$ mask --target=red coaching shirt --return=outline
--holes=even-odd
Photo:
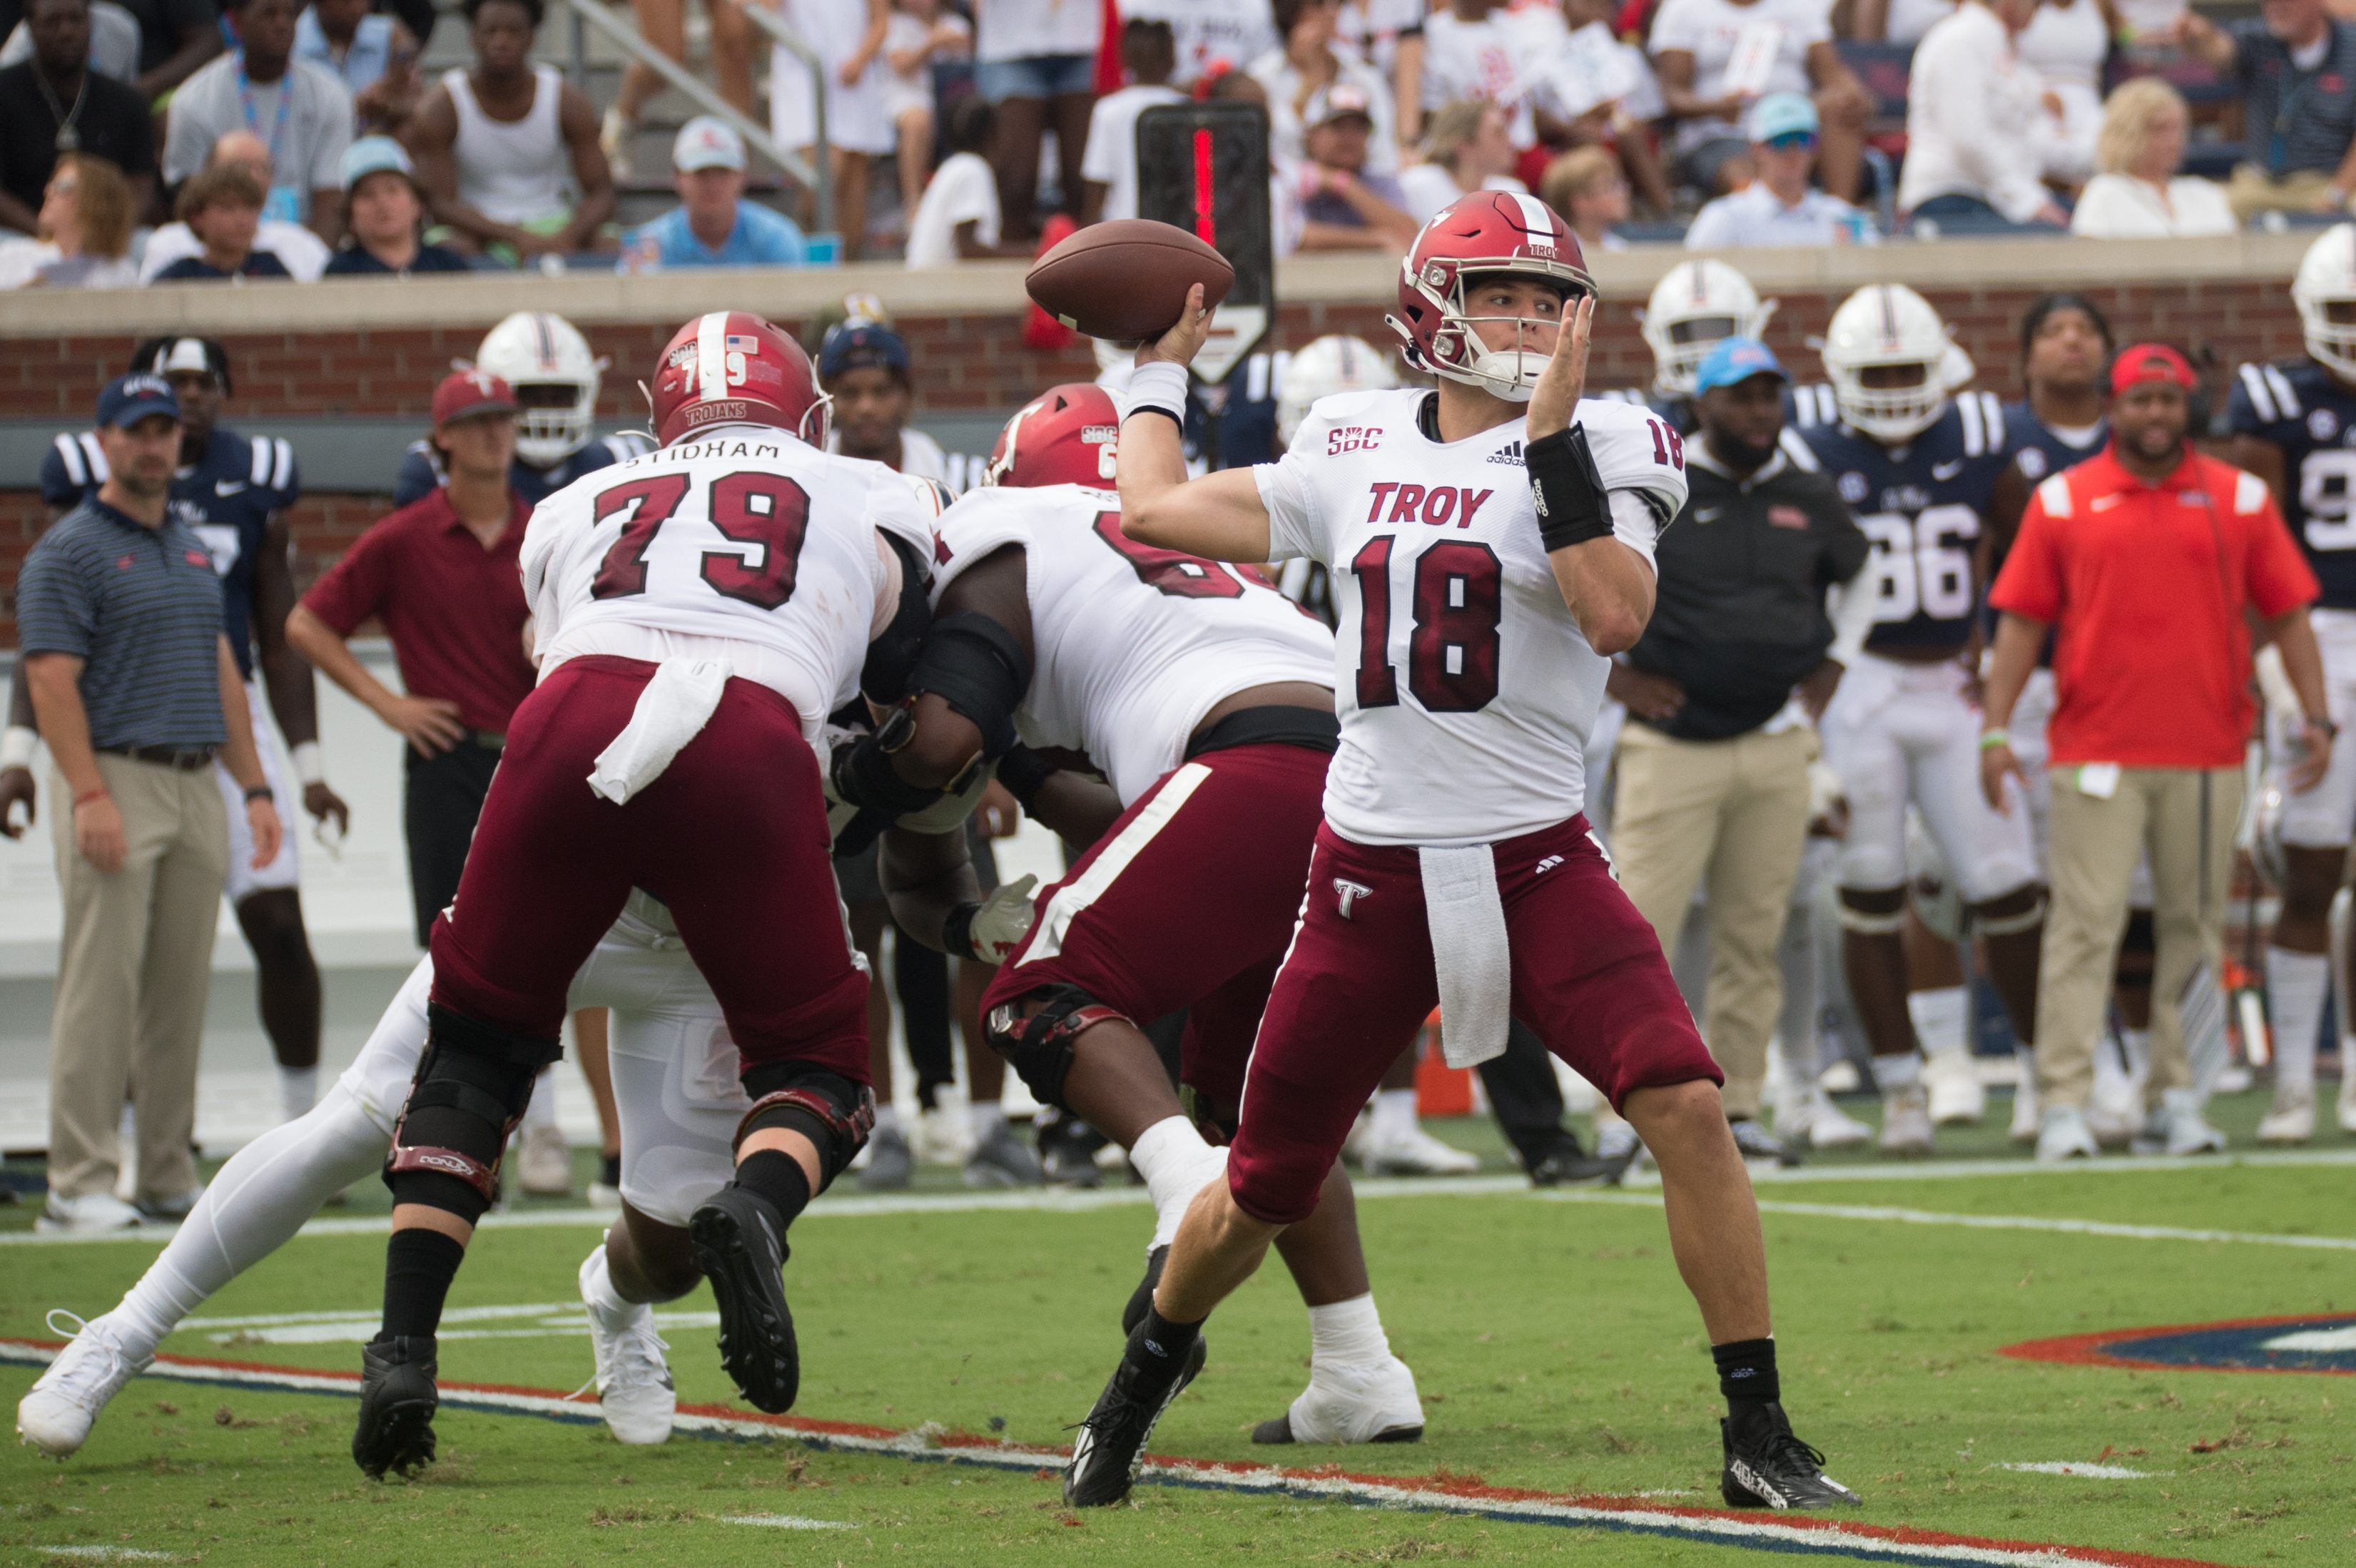
[[[2108,450],[2040,484],[1989,598],[1997,609],[2056,626],[2057,707],[2048,734],[2053,764],[2108,763],[2135,767],[2204,769],[2241,765],[2252,715],[2246,609],[2268,619],[2316,600],[2321,592],[2261,479],[2229,464],[2196,453],[2156,484],[2128,473]]]
[[[516,707],[533,688],[537,674],[524,656],[521,635],[529,612],[521,583],[519,551],[531,509],[511,491],[509,523],[496,545],[486,550],[452,507],[445,489],[439,488],[373,524],[303,599],[305,606],[346,638],[372,615],[380,620],[393,645],[403,685],[409,695],[444,699],[458,705],[461,722],[473,730],[504,734]]]

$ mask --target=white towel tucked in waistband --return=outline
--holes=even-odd
[[[1511,986],[1508,939],[1491,847],[1483,845],[1457,848],[1420,847],[1419,855],[1441,1013],[1443,1057],[1451,1068],[1469,1068],[1502,1054],[1507,1046]]]
[[[732,670],[727,659],[671,658],[663,660],[643,689],[628,722],[599,755],[587,782],[594,794],[620,805],[648,786],[705,725],[720,700]]]

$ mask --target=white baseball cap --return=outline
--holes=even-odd
[[[679,172],[692,172],[707,168],[723,167],[741,172],[748,165],[744,144],[736,131],[720,119],[709,115],[693,117],[681,128],[673,144],[673,165]]]

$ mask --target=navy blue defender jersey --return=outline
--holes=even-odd
[[[2311,358],[2274,364],[2241,366],[2226,405],[2233,432],[2271,443],[2282,453],[2284,477],[2283,515],[2321,584],[2323,607],[2356,610],[2356,392]]]
[[[2003,406],[2005,446],[2022,475],[2033,485],[2087,460],[2103,451],[2108,441],[2107,419],[2098,421],[2083,446],[2068,439],[2037,417],[2026,400]]]
[[[217,426],[198,463],[177,470],[167,493],[171,514],[190,527],[208,549],[221,581],[225,629],[242,676],[252,676],[252,591],[271,515],[293,506],[301,491],[293,448],[285,440],[245,435]],[[41,465],[39,483],[44,502],[50,507],[70,507],[96,492],[109,475],[102,450],[94,433],[57,435]]]
[[[1601,400],[1622,402],[1643,408],[1677,431],[1680,435],[1689,437],[1694,434],[1697,425],[1690,399],[1666,397],[1646,389],[1620,389],[1586,392],[1585,396]]]
[[[528,505],[532,507],[592,472],[654,451],[654,440],[645,432],[629,431],[594,438],[550,470],[530,467],[519,459],[511,464],[510,485]],[[395,507],[406,507],[447,482],[437,453],[428,440],[421,439],[409,444],[395,476],[392,498]]]
[[[1933,424],[1902,447],[1886,448],[1846,425],[1816,418],[1833,400],[1814,395],[1830,389],[1802,388],[1794,400],[1799,433],[1876,547],[1872,567],[1878,581],[1875,624],[1865,644],[1869,651],[1960,649],[1969,642],[1977,603],[1972,560],[1997,478],[2007,461],[2004,421],[1998,400],[1991,392],[1959,392]]]

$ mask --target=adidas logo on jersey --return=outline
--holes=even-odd
[[[1491,464],[1507,464],[1518,465],[1525,465],[1524,442],[1517,439],[1489,455],[1486,461]]]

